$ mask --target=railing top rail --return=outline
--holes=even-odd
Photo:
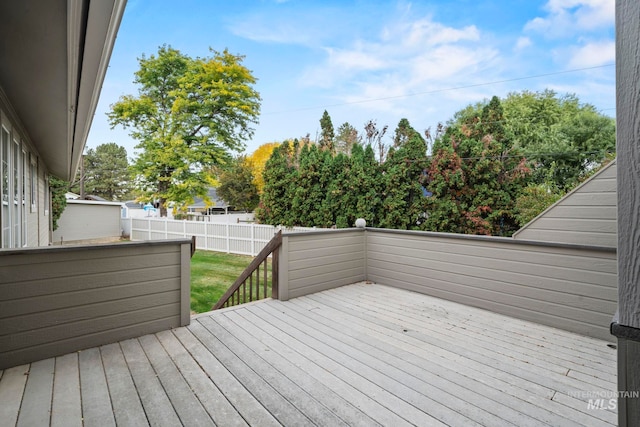
[[[212,308],[212,310],[216,310],[224,306],[228,300],[240,287],[245,281],[267,258],[271,253],[279,248],[282,242],[282,231],[278,231],[275,235],[265,246],[236,280],[233,284],[222,296],[219,300]]]

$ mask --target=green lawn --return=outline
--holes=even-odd
[[[219,252],[197,250],[191,260],[191,308],[192,312],[198,313],[210,311],[212,307],[224,293],[234,282],[251,262],[254,257],[230,254]],[[261,268],[261,283],[263,273]],[[269,272],[271,266],[269,261]]]

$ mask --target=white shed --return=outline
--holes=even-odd
[[[53,242],[56,243],[80,240],[86,240],[108,238],[116,238],[122,236],[121,220],[121,215],[122,203],[114,202],[93,201],[83,200],[67,200],[67,205],[61,216],[58,220],[58,227],[53,233]]]

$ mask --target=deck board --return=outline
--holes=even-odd
[[[115,418],[117,425],[140,426],[149,425],[139,397],[136,392],[132,377],[121,349],[118,343],[114,344],[107,345],[100,347],[106,377],[108,384]]]
[[[24,392],[21,406],[35,408],[31,411],[26,411],[20,410],[17,422],[17,426],[22,427],[45,425],[49,423],[51,406],[55,363],[54,359],[48,359],[32,363]]]
[[[549,425],[602,427],[617,424],[616,410],[588,409],[588,398],[574,392],[612,392],[616,390],[616,353],[606,342],[418,294],[381,285],[360,283],[285,301],[266,300],[196,316],[188,327],[174,329],[0,371],[0,425],[172,425],[276,426],[280,425],[419,426],[528,426]]]
[[[115,419],[108,387],[105,375],[99,348],[90,348],[79,353],[80,386],[81,388],[83,421],[88,425],[116,426]]]
[[[510,388],[508,384],[499,381],[500,389],[496,388],[496,379],[479,378],[479,373],[473,369],[464,369],[465,365],[458,363],[452,367],[450,359],[433,357],[429,354],[425,354],[420,357],[414,356],[404,350],[395,343],[384,342],[370,336],[361,329],[354,328],[347,332],[332,331],[327,324],[327,319],[312,313],[300,311],[299,320],[308,323],[318,330],[328,334],[341,335],[341,340],[366,353],[375,355],[383,363],[390,367],[394,366],[409,374],[409,382],[423,381],[417,383],[419,389],[426,390],[431,387],[433,396],[440,398],[442,403],[455,408],[463,404],[462,411],[468,410],[464,406],[470,404],[492,413],[502,419],[489,424],[497,425],[506,421],[520,425],[539,425],[541,421],[553,419],[550,412],[509,394]],[[567,426],[572,423],[568,420],[563,420]]]
[[[81,392],[78,353],[72,353],[55,358],[55,370],[53,394],[51,417],[51,425],[57,427],[82,427]]]
[[[18,417],[23,396],[28,376],[29,369],[29,365],[22,365],[4,370],[0,382],[0,408],[0,425],[15,425]]]

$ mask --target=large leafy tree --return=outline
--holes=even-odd
[[[532,179],[535,184],[546,186],[553,193],[563,193],[575,187],[612,156],[615,151],[615,120],[600,113],[590,104],[581,103],[575,95],[570,94],[560,95],[550,89],[539,92],[524,91],[510,94],[501,101],[503,116],[498,124],[502,126],[505,137],[526,157],[528,165],[532,170]],[[467,127],[470,121],[480,116],[488,101],[469,106],[458,112],[448,124],[449,129]]]
[[[80,180],[84,181],[84,192],[104,198],[108,200],[119,201],[124,200],[130,195],[131,189],[131,173],[128,162],[126,149],[118,144],[112,142],[99,145],[94,149],[88,149],[84,157],[84,163],[81,172]],[[72,191],[81,192],[79,182],[72,185]]]
[[[503,235],[510,235],[518,229],[518,221],[515,216],[515,202],[527,184],[530,170],[526,167],[523,155],[505,133],[502,104],[496,96],[477,114],[465,114],[464,121],[447,129],[443,136],[434,142],[433,153],[428,171],[428,189],[434,194],[428,200],[428,216],[424,224],[425,229],[436,231],[472,234]]]
[[[244,210],[250,212],[257,207],[259,200],[258,190],[255,184],[252,169],[245,156],[241,156],[231,161],[229,165],[225,167],[220,175],[217,190],[218,195],[230,205],[237,209]]]
[[[112,126],[121,125],[131,130],[131,136],[140,143],[135,147],[141,151],[133,166],[148,198],[159,201],[162,215],[166,215],[166,201],[173,201],[180,207],[189,204],[195,196],[205,197],[211,183],[208,172],[212,167],[229,159],[230,152],[240,150],[253,133],[252,125],[257,122],[260,105],[260,97],[253,87],[256,81],[250,70],[242,65],[243,57],[231,54],[226,50],[222,52],[212,51],[212,57],[192,58],[169,46],[162,46],[155,55],[139,58],[140,69],[135,73],[135,82],[139,88],[137,96],[127,95],[111,106],[109,117]]]

